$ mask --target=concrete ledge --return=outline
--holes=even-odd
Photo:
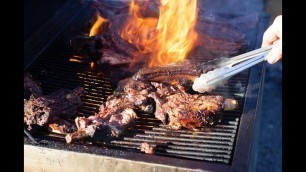
[[[85,153],[78,153],[76,152],[59,150],[28,145],[24,145],[24,170],[33,172],[34,171],[38,171],[51,172],[55,171],[60,172],[60,171],[87,172],[103,171],[108,172],[108,171],[115,172],[143,172],[148,171],[165,172],[174,171],[176,172],[191,171],[186,169],[170,166],[163,166],[163,165],[147,163],[128,160],[97,155]]]

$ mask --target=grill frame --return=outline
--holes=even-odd
[[[172,157],[167,157],[151,155],[148,155],[141,153],[126,151],[123,154],[121,150],[110,149],[106,150],[94,145],[90,146],[86,145],[87,149],[84,149],[84,145],[78,144],[73,144],[73,146],[69,146],[65,143],[61,142],[42,139],[46,144],[35,145],[40,147],[56,149],[68,151],[73,151],[113,157],[117,158],[156,164],[161,164],[171,166],[177,166],[190,169],[201,169],[217,171],[238,171],[236,170],[244,171],[253,166],[256,141],[256,130],[258,130],[259,120],[259,115],[263,85],[264,71],[264,64],[260,64],[250,69],[248,84],[246,90],[245,98],[242,115],[239,122],[239,127],[237,135],[236,143],[233,155],[233,159],[231,165],[201,161],[197,161]],[[47,39],[50,41],[43,46],[32,47],[31,42],[36,39],[32,37],[25,42],[25,50],[31,47],[32,51],[30,52],[25,52],[26,60],[26,70],[35,59],[64,29],[68,25],[69,21],[67,24],[49,34],[53,39]],[[259,31],[263,32],[267,25],[269,19],[261,18]],[[79,10],[75,10],[75,15],[71,15],[71,21],[83,9],[89,4],[78,5]],[[261,43],[261,37],[258,33],[256,47],[259,47]],[[34,145],[25,136],[24,143],[26,145]],[[39,36],[45,29],[41,29],[36,32]],[[40,28],[47,28],[46,24]],[[66,4],[72,3],[71,1]],[[50,20],[51,22],[54,18]]]

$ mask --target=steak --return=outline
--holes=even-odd
[[[148,96],[154,99],[156,104],[155,117],[161,120],[164,124],[168,124],[170,128],[178,130],[178,129],[185,128],[193,130],[199,127],[216,124],[216,123],[221,121],[222,115],[223,110],[232,110],[237,108],[238,104],[236,100],[230,99],[226,99],[221,96],[212,96],[201,94],[189,94],[179,87],[172,85],[167,85],[159,83],[152,83],[158,91],[152,93]]]

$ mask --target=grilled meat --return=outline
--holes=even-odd
[[[184,80],[188,81],[194,81],[194,79],[202,74],[215,69],[215,65],[207,64],[206,63],[200,64],[190,64],[186,62],[186,63],[175,64],[171,64],[164,66],[158,66],[150,68],[144,68],[138,71],[133,77],[133,79],[141,81],[152,82],[165,82],[170,83]]]
[[[156,118],[160,119],[163,123],[168,124],[170,128],[177,129],[183,128],[194,129],[206,125],[213,125],[221,120],[223,110],[231,110],[237,107],[236,101],[231,99],[226,99],[221,96],[209,96],[201,94],[188,94],[186,91],[186,87],[179,82],[164,83],[156,82],[146,82],[128,78],[120,82],[118,88],[114,94],[108,97],[107,101],[100,107],[99,112],[92,116],[76,118],[75,122],[78,129],[78,131],[66,135],[66,142],[70,143],[74,141],[90,137],[98,136],[104,140],[108,140],[121,135],[127,127],[133,125],[138,112],[154,113]]]
[[[158,83],[153,84],[158,90],[157,92],[153,92],[148,96],[155,100],[156,106],[155,117],[159,119],[164,123],[169,125],[170,128],[175,129],[187,128],[192,130],[198,127],[208,125],[212,125],[216,123],[221,121],[222,115],[222,111],[227,110],[232,110],[237,108],[238,104],[236,100],[230,99],[226,99],[221,96],[209,96],[201,94],[188,94],[178,87],[171,85],[166,85]]]
[[[119,90],[121,89],[127,99],[127,101],[132,103],[136,109],[137,110],[143,111],[148,113],[152,113],[153,111],[152,100],[147,96],[153,91],[155,91],[154,87],[148,83],[143,82],[134,80],[132,79],[124,79],[126,80],[122,80],[119,84]]]
[[[104,64],[115,65],[130,64],[132,60],[131,58],[127,58],[125,55],[118,53],[117,54],[114,50],[110,49],[103,49],[103,53],[102,58],[99,59],[98,64]]]
[[[128,126],[130,126],[136,118],[136,113],[133,109],[129,107],[132,104],[126,104],[114,105],[110,102],[108,105],[104,104],[100,109],[99,113],[96,114],[87,118],[83,117],[76,118],[75,122],[78,128],[78,131],[66,135],[66,142],[68,143],[89,137],[93,137],[95,135],[102,136],[105,140],[120,136]],[[112,102],[117,102],[122,99],[118,99],[114,98]]]
[[[52,121],[54,117],[58,117],[66,119],[75,115],[77,112],[78,107],[82,104],[80,97],[83,95],[83,88],[79,87],[71,91],[67,89],[61,89],[50,94],[49,95],[36,97],[33,95],[31,95],[29,100],[24,100],[24,122],[28,127],[29,131],[32,127],[30,126],[34,125],[43,126]]]
[[[54,117],[53,118],[48,125],[48,130],[51,132],[61,134],[66,134],[71,133],[77,130],[76,125],[74,123],[67,120],[65,120],[59,117],[56,116]]]
[[[153,104],[149,99],[147,95],[152,91],[153,87],[146,83],[130,79],[127,79],[120,82],[119,85],[118,91],[111,95],[107,100],[100,108],[98,113],[94,115],[87,118],[83,117],[77,118],[75,121],[79,131],[66,135],[66,142],[70,143],[76,140],[83,139],[87,137],[92,137],[96,134],[106,139],[110,139],[121,135],[123,131],[135,121],[136,117],[136,111],[151,112],[152,114],[153,108]]]
[[[143,55],[138,51],[134,45],[123,39],[119,35],[112,31],[108,31],[100,35],[90,37],[80,36],[74,38],[70,40],[70,44],[74,51],[76,55],[79,55],[86,58],[91,61],[97,62],[99,64],[122,65],[120,64],[130,64],[135,62],[136,57],[142,59]]]

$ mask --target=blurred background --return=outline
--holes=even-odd
[[[261,126],[260,130],[258,151],[257,160],[256,171],[273,172],[277,172],[282,171],[282,62],[280,61],[275,64],[271,65],[266,62],[266,74],[265,78],[263,100],[262,104],[261,117]],[[273,21],[278,15],[282,14],[282,0],[265,0],[265,11],[271,15],[270,25]]]

